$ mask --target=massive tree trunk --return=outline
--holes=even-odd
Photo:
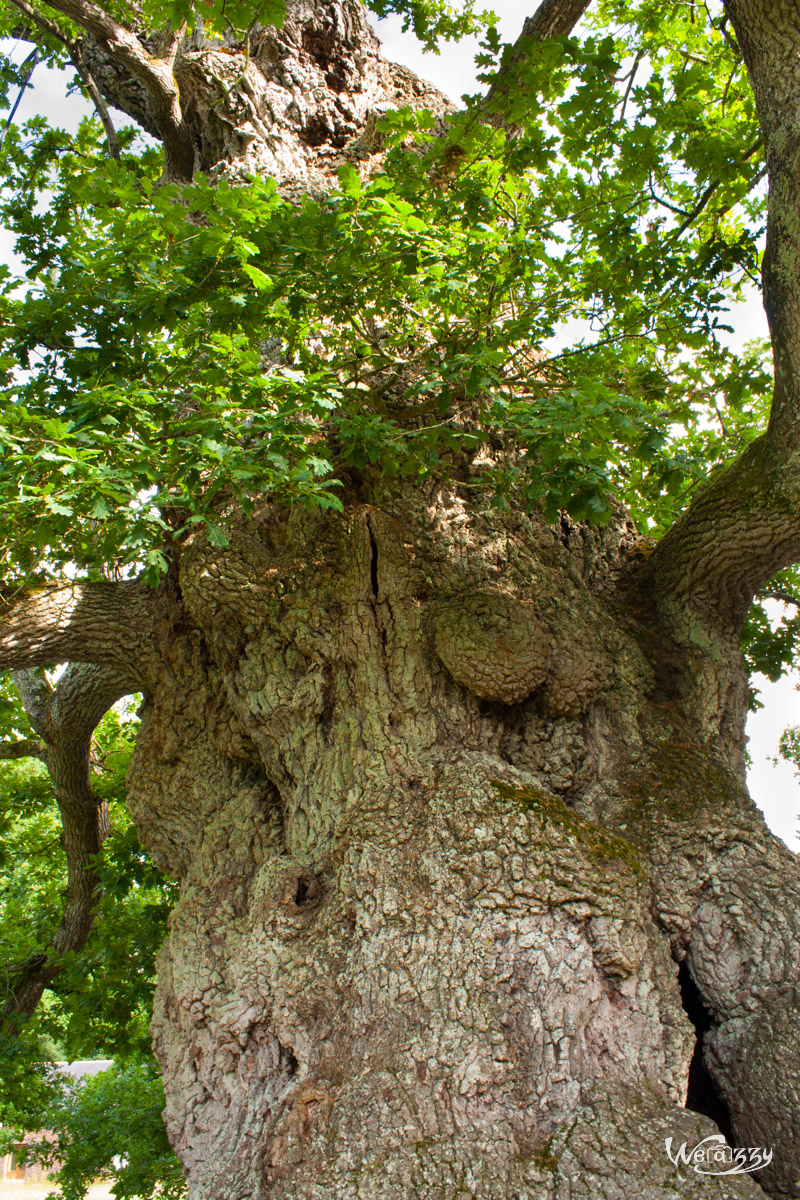
[[[225,555],[197,541],[182,557],[176,624],[191,631],[169,640],[169,666],[153,689],[131,779],[131,805],[156,861],[181,875],[185,884],[162,961],[154,1032],[169,1088],[168,1123],[197,1197],[556,1196],[569,1178],[575,1195],[615,1196],[647,1178],[650,1196],[700,1195],[698,1177],[679,1185],[664,1149],[665,1138],[694,1141],[714,1128],[684,1111],[696,1032],[682,1007],[678,963],[685,962],[686,987],[713,1015],[701,1047],[710,1076],[697,1097],[732,1125],[738,1144],[776,1146],[772,1187],[789,1195],[799,1170],[792,1011],[800,950],[800,881],[793,856],[768,833],[744,789],[741,770],[744,681],[734,646],[713,646],[717,709],[700,717],[680,700],[685,678],[699,675],[697,657],[671,651],[640,585],[632,530],[621,520],[604,534],[486,511],[471,501],[468,475],[450,488],[361,490],[343,519],[274,512],[242,531]],[[755,1194],[752,1184],[733,1192],[703,1180],[703,1195]]]
[[[8,616],[0,665],[18,668],[69,657],[114,669],[132,661],[147,699],[128,790],[144,845],[183,885],[161,961],[153,1035],[165,1076],[168,1132],[187,1169],[192,1200],[368,1200],[602,1197],[735,1197],[796,1194],[800,1168],[800,876],[794,856],[770,834],[744,788],[745,678],[737,638],[751,595],[777,568],[800,557],[792,416],[797,400],[796,332],[782,324],[776,415],[769,433],[705,493],[653,554],[621,513],[605,531],[491,509],[476,486],[480,464],[457,460],[449,483],[351,482],[343,515],[266,507],[257,520],[241,521],[225,551],[195,535],[156,594],[130,583],[73,587],[20,600]],[[294,4],[283,32],[262,31],[254,54],[185,41],[133,68],[138,50],[86,18],[83,54],[105,95],[164,138],[169,173],[271,171],[288,191],[326,186],[339,162],[375,152],[374,115],[387,103],[445,104],[404,70],[383,65],[358,6]],[[715,1178],[671,1161],[664,1142],[689,1147],[722,1128],[736,1146],[771,1148],[772,1162],[757,1174]],[[765,21],[745,53],[756,77],[769,50]],[[561,11],[571,23],[586,5],[548,3],[547,32]],[[52,6],[78,20],[91,4],[61,0]],[[772,250],[772,270],[785,294],[795,287]],[[747,2],[729,5],[735,22],[747,22]],[[166,95],[177,79],[181,109]]]
[[[637,578],[636,539],[622,519],[604,533],[494,512],[472,502],[469,473],[449,488],[360,488],[343,518],[274,511],[241,532],[225,554],[198,541],[183,553],[168,662],[153,687],[130,781],[132,809],[155,860],[185,880],[162,963],[153,1032],[168,1086],[168,1125],[197,1197],[557,1196],[571,1179],[573,1196],[753,1195],[756,1185],[678,1177],[665,1153],[665,1138],[692,1144],[715,1127],[684,1110],[697,1035],[681,1003],[679,962],[694,1005],[712,1013],[696,1100],[731,1125],[738,1144],[776,1146],[776,1166],[761,1178],[789,1196],[798,1171],[794,988],[800,956],[800,881],[794,857],[770,835],[744,789],[741,766],[744,680],[734,645],[712,647],[713,665],[669,648]],[[701,672],[715,679],[717,711],[688,711],[680,691]]]

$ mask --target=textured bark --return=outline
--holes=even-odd
[[[699,726],[681,697],[692,662],[664,662],[656,608],[639,608],[632,530],[620,522],[603,536],[573,527],[560,535],[535,518],[503,517],[468,500],[474,488],[363,494],[343,519],[276,513],[241,531],[226,553],[194,541],[183,554],[180,580],[185,636],[173,646],[172,683],[153,692],[130,780],[132,809],[158,864],[180,874],[184,885],[162,961],[153,1033],[167,1080],[169,1132],[188,1169],[192,1197],[392,1197],[751,1196],[759,1192],[752,1179],[716,1181],[676,1170],[665,1156],[664,1138],[698,1140],[715,1126],[683,1109],[696,1034],[681,1006],[677,963],[684,960],[714,1024],[705,1040],[706,1060],[740,1143],[775,1146],[775,1168],[761,1179],[788,1196],[798,1172],[796,1027],[790,1021],[800,957],[800,882],[794,857],[773,838],[718,750],[725,706]],[[741,695],[742,668],[725,650],[717,665],[720,695]],[[735,721],[741,754],[743,711]]]
[[[178,40],[171,69],[179,95],[181,128],[188,131],[194,150],[194,169],[242,180],[254,174],[273,176],[286,196],[325,192],[335,183],[337,170],[344,162],[363,162],[367,167],[383,144],[374,126],[386,110],[406,106],[429,109],[442,116],[452,108],[442,93],[403,67],[385,62],[358,0],[336,0],[321,6],[309,0],[289,0],[283,27],[256,27],[247,46],[233,38],[211,43],[198,32]],[[82,46],[82,55],[106,98],[158,138],[164,137],[148,83],[130,70],[107,42],[89,38]]]
[[[622,516],[603,532],[490,509],[480,498],[479,469],[464,462],[451,485],[352,486],[343,517],[265,508],[260,520],[240,524],[225,551],[190,538],[163,590],[149,598],[133,584],[41,592],[16,604],[0,633],[0,667],[70,659],[114,667],[129,662],[148,697],[129,782],[131,809],[154,860],[183,881],[161,962],[153,1034],[166,1079],[168,1131],[187,1168],[192,1200],[429,1200],[728,1197],[761,1195],[754,1177],[711,1178],[670,1163],[663,1141],[694,1143],[717,1127],[684,1105],[698,1066],[695,1030],[682,1005],[678,966],[706,1013],[704,1106],[728,1122],[737,1145],[772,1147],[775,1159],[756,1179],[776,1195],[796,1196],[800,1169],[798,1001],[800,879],[795,858],[768,832],[744,789],[745,677],[736,639],[753,591],[777,568],[800,557],[794,429],[798,332],[781,305],[793,303],[791,169],[782,159],[781,138],[796,119],[796,6],[729,0],[761,111],[773,177],[767,285],[778,363],[775,415],[767,437],[710,486],[651,555]],[[355,0],[291,3],[285,28],[254,33],[248,60],[241,46],[182,38],[173,57],[182,122],[192,133],[195,167],[214,175],[270,172],[288,194],[326,187],[342,159],[369,164],[381,148],[374,123],[387,104],[414,103],[447,112],[445,100],[406,71],[385,64]],[[100,35],[81,49],[106,98],[158,133],[151,88]],[[585,6],[552,1],[532,19],[528,35],[566,32]],[[762,82],[787,30],[786,87]]]
[[[69,661],[93,663],[118,668],[140,684],[145,683],[156,652],[154,648],[155,618],[153,599],[139,583],[132,581],[117,583],[81,583],[42,587],[19,594],[12,592],[0,614],[0,670],[17,670]]]

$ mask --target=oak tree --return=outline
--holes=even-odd
[[[61,923],[11,980],[5,1022],[17,1029],[91,930],[105,823],[88,771],[92,730],[123,695],[146,698],[127,786],[130,810],[153,861],[181,883],[160,965],[152,1031],[166,1086],[166,1126],[196,1200],[260,1198],[561,1197],[796,1196],[800,1173],[799,876],[795,857],[770,834],[744,788],[747,663],[782,662],[793,630],[774,641],[752,601],[770,590],[795,598],[800,545],[800,13],[794,0],[545,0],[505,48],[488,16],[433,0],[375,0],[373,16],[399,13],[433,47],[480,30],[484,91],[456,106],[408,70],[386,62],[359,0],[210,0],[194,7],[185,0],[3,0],[3,29],[73,70],[99,114],[73,139],[41,122],[6,131],[3,204],[27,272],[4,283],[2,339],[4,536],[0,668],[14,672],[29,724],[3,754],[45,758],[61,808],[69,881]],[[670,1160],[664,1144],[691,1146],[722,1129],[735,1145],[772,1151],[758,1175],[711,1176]],[[772,347],[726,348],[727,310],[761,272]]]

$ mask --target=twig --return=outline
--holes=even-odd
[[[800,598],[795,597],[791,593],[778,589],[761,593],[759,599],[772,599],[786,604],[790,604],[800,609]]]
[[[118,138],[107,107],[94,78],[84,63],[80,46],[66,35],[56,23],[33,7],[25,0],[11,0],[15,7],[48,34],[65,46],[75,69],[94,105],[105,131],[110,155],[119,161],[120,151]],[[17,106],[9,118],[10,123]]]
[[[0,146],[2,146],[6,135],[12,123],[30,81],[33,72],[39,60],[39,51],[37,46],[22,64],[22,70],[30,64],[26,73],[22,80],[19,93],[0,136]]]
[[[695,207],[689,214],[684,222],[673,232],[676,238],[683,234],[706,207],[709,201],[721,185],[721,180],[716,180],[704,191]],[[717,214],[721,217],[736,203],[751,191],[767,174],[767,168],[763,167],[753,178],[744,193],[733,202]]]
[[[623,121],[627,105],[632,89],[637,71],[643,56],[640,50],[636,55],[628,78],[628,82],[621,105],[619,119]]]

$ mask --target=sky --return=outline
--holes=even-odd
[[[748,720],[749,752],[752,764],[748,777],[750,791],[773,831],[795,850],[800,850],[800,780],[791,765],[777,758],[779,737],[786,726],[800,723],[800,676],[794,671],[775,684],[758,675],[754,680],[764,707]],[[456,46],[445,46],[440,55],[424,53],[413,34],[401,32],[402,18],[392,16],[375,24],[386,58],[403,64],[435,84],[453,100],[478,88],[473,57],[478,41],[463,41]],[[81,96],[66,96],[66,75],[39,67],[34,74],[34,85],[24,97],[15,119],[20,123],[37,113],[72,131],[90,108]],[[735,347],[755,337],[767,337],[766,321],[758,293],[754,289],[745,302],[732,310],[730,344]],[[500,37],[511,42],[518,37],[526,9],[516,0],[491,0],[491,7],[497,15]],[[13,241],[8,233],[0,229],[0,261],[10,261],[13,255]],[[30,48],[20,43],[14,58],[21,62]],[[773,603],[769,616],[777,621],[781,607]]]

